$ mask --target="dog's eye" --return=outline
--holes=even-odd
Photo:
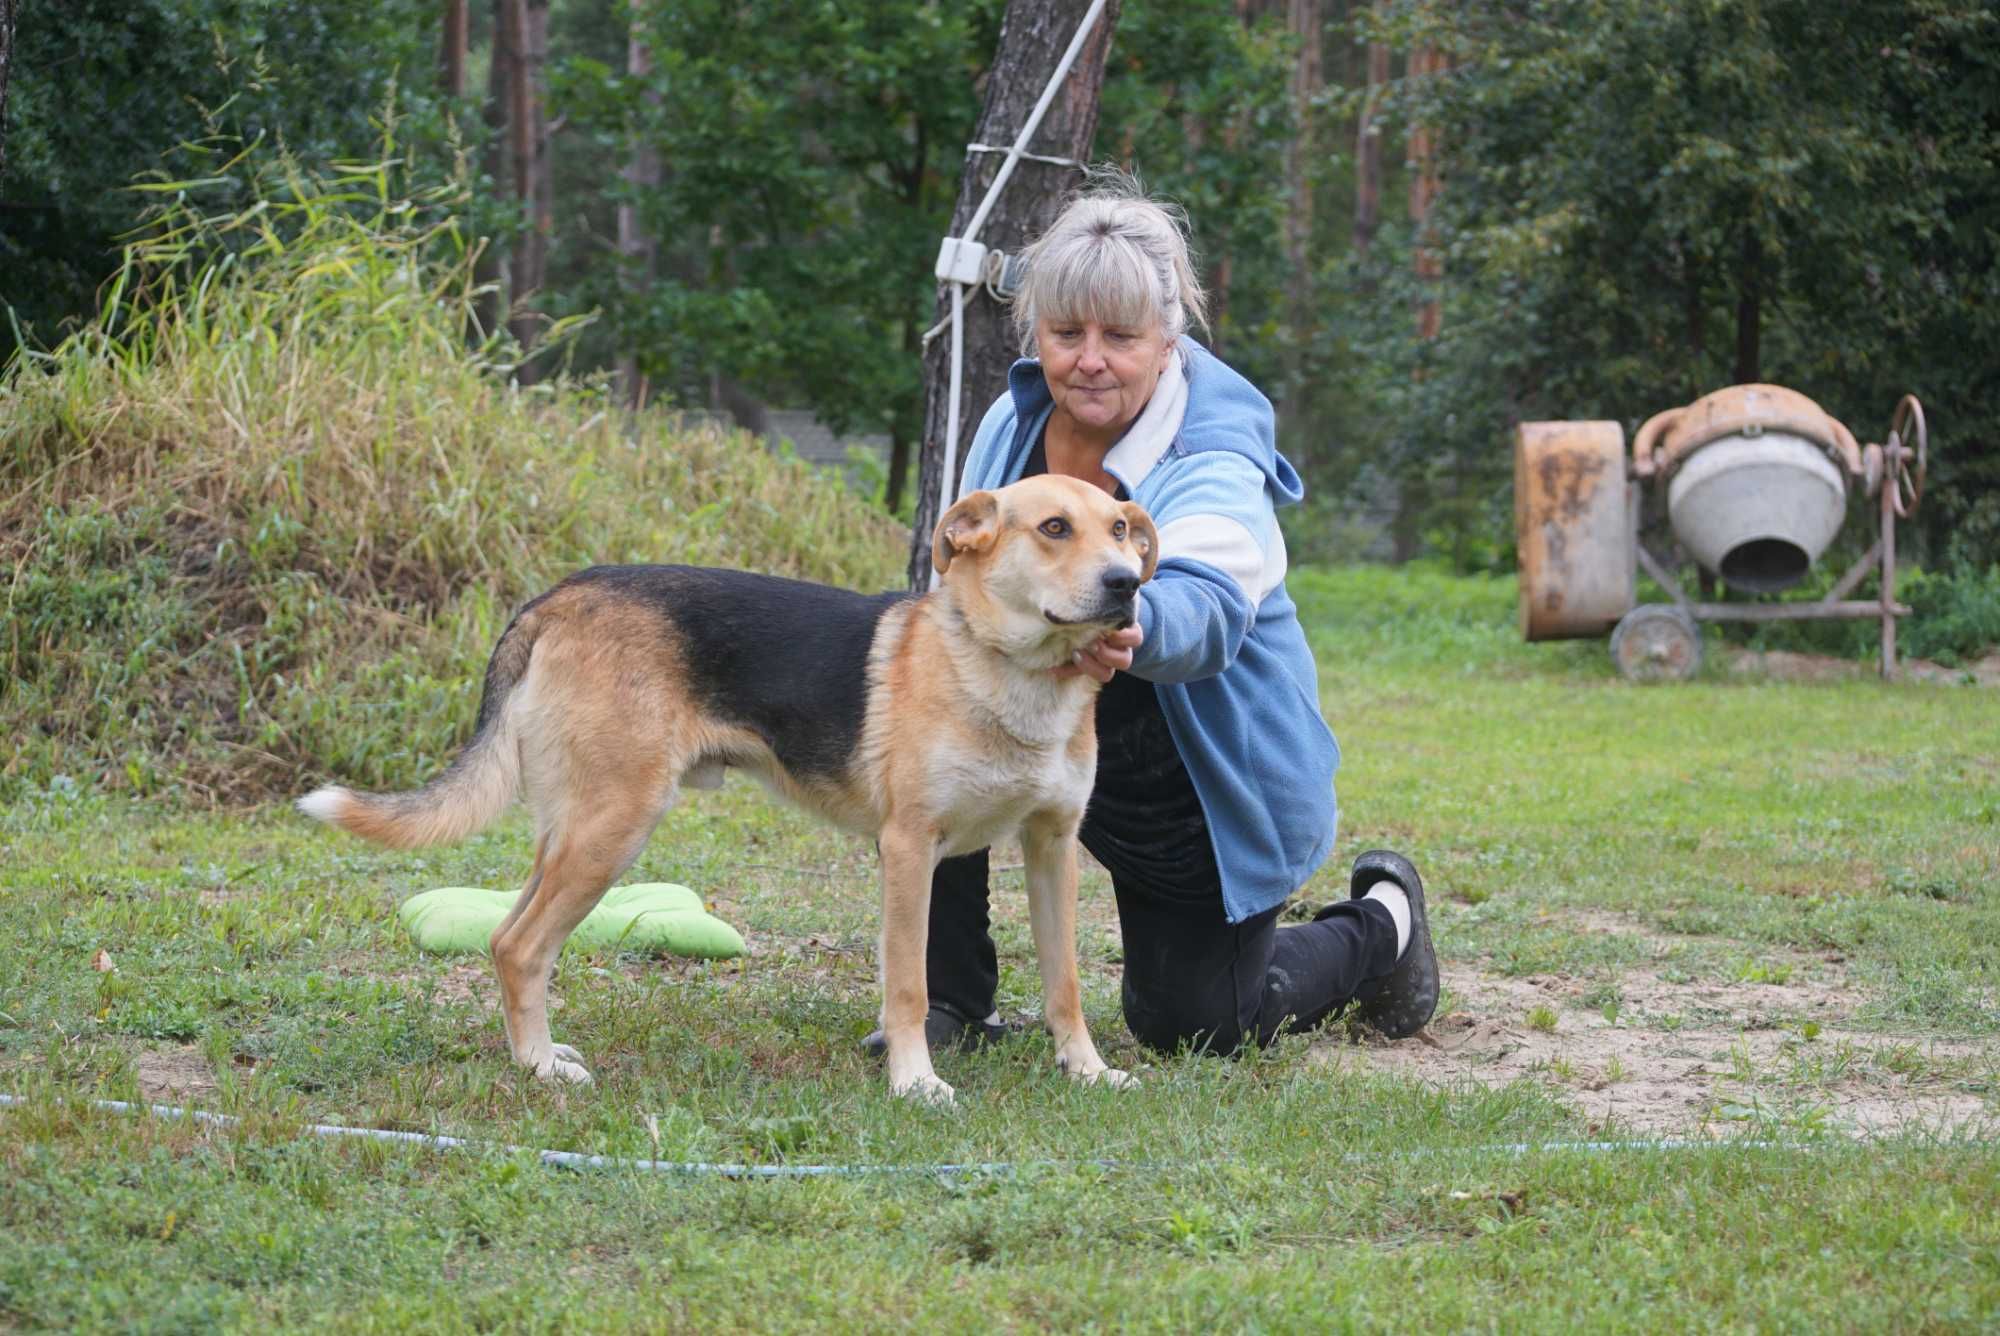
[[[1127,528],[1126,522],[1122,520],[1115,521],[1112,530],[1112,536],[1116,539],[1121,540],[1126,536]]]
[[[1049,537],[1058,539],[1067,537],[1070,531],[1070,526],[1066,520],[1060,517],[1051,517],[1043,522],[1039,527],[1041,532]]]

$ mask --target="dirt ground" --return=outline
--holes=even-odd
[[[199,1100],[213,1093],[217,1084],[212,1066],[196,1045],[142,1051],[134,1057],[135,1076],[144,1099],[176,1103]]]
[[[1823,681],[1874,676],[1877,670],[1873,664],[1840,657],[1783,651],[1762,651],[1738,649],[1729,652],[1726,663],[1730,673],[1763,676],[1785,681]],[[2000,686],[2000,648],[1952,668],[1924,659],[1902,659],[1897,669],[1902,679],[1944,685]]]
[[[1442,970],[1449,1006],[1418,1039],[1396,1044],[1330,1038],[1312,1048],[1308,1060],[1364,1072],[1394,1073],[1440,1084],[1502,1085],[1523,1078],[1542,1081],[1584,1113],[1594,1134],[1737,1135],[1761,1124],[1776,1130],[1863,1133],[1902,1130],[1972,1131],[2000,1124],[1994,1074],[2000,1071],[2000,1043],[1887,1033],[1869,1028],[1857,1017],[1865,999],[1852,987],[1840,958],[1800,955],[1790,979],[1781,983],[1674,982],[1648,966],[1628,967],[1618,979],[1620,1002],[1614,1019],[1580,1002],[1599,982],[1554,975],[1501,976],[1472,963],[1444,962]],[[1589,926],[1648,938],[1664,952],[1667,942],[1614,915],[1595,914]]]

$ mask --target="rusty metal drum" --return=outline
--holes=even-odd
[[[1636,547],[1621,426],[1611,421],[1521,422],[1515,432],[1515,496],[1521,632],[1527,641],[1603,636],[1634,606]]]

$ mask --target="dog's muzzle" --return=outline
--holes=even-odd
[[[1111,567],[1100,575],[1100,596],[1096,606],[1084,615],[1065,617],[1044,609],[1044,616],[1050,623],[1058,625],[1105,625],[1115,630],[1131,625],[1136,619],[1136,595],[1141,582],[1138,572],[1125,567]]]

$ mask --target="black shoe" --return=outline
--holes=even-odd
[[[933,1053],[948,1049],[971,1052],[1000,1041],[1013,1033],[1013,1027],[1004,1022],[990,1024],[983,1020],[970,1020],[945,1003],[932,1003],[928,1011],[924,1027],[928,1047]],[[879,1027],[862,1040],[863,1051],[871,1056],[883,1057],[888,1047],[884,1033]]]
[[[1389,975],[1369,983],[1356,998],[1352,1015],[1387,1038],[1400,1040],[1419,1033],[1434,1015],[1439,995],[1439,973],[1428,922],[1421,879],[1413,865],[1403,857],[1387,850],[1366,851],[1354,861],[1349,898],[1360,899],[1381,880],[1393,881],[1405,891],[1410,913],[1410,934],[1407,947]]]

